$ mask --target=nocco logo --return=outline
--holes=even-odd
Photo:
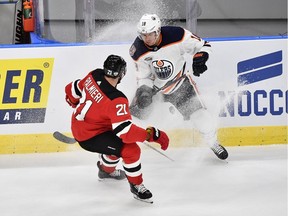
[[[237,66],[238,82],[238,86],[247,85],[257,82],[275,77],[282,75],[283,72],[282,67],[282,51],[279,51],[272,53],[254,58],[239,62]]]
[[[275,52],[242,61],[237,64],[237,83],[240,90],[236,92],[232,91],[226,93],[223,91],[218,92],[220,99],[225,105],[220,112],[220,117],[226,117],[228,116],[233,117],[237,115],[240,116],[249,116],[253,115],[258,116],[265,116],[269,114],[274,116],[281,115],[284,113],[288,113],[288,92],[277,88],[269,90],[260,89],[251,91],[252,90],[241,90],[244,88],[259,82],[266,80],[270,80],[283,74],[283,62],[282,51]],[[283,78],[283,83],[288,81]]]
[[[168,79],[173,73],[174,68],[172,63],[170,61],[166,60],[156,60],[158,61],[153,61],[152,64],[153,67],[156,75],[159,79]]]
[[[16,59],[0,60],[0,124],[11,124],[34,123],[43,123],[45,118],[46,108],[54,60],[53,58],[40,58],[38,59]]]

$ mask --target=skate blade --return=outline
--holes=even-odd
[[[118,182],[127,180],[127,178],[121,179],[107,178],[99,178],[98,176],[98,181],[101,182],[107,182],[105,181],[110,182]]]
[[[138,196],[134,195],[132,196],[137,200],[141,201],[142,202],[153,204],[153,202],[152,198],[146,199],[140,199]]]

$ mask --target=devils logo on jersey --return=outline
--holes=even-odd
[[[168,79],[173,73],[174,69],[173,65],[170,61],[166,60],[157,60],[152,62],[152,65],[154,69],[156,76],[160,79],[165,80],[163,79]]]

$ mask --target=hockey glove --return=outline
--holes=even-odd
[[[66,100],[66,101],[70,106],[74,108],[78,105],[79,101],[79,99],[72,99],[68,97],[68,96],[67,94],[65,98]]]
[[[149,106],[152,102],[152,98],[154,94],[153,93],[153,89],[145,85],[143,85],[139,87],[136,92],[136,103],[140,109],[143,109]]]
[[[199,52],[195,54],[193,58],[193,74],[194,76],[198,76],[198,77],[207,70],[206,61],[208,60],[209,56],[210,55],[206,52]]]
[[[166,133],[165,132],[160,130],[153,127],[148,127],[146,130],[148,134],[148,136],[147,141],[152,142],[156,142],[160,144],[162,150],[166,150],[168,147],[169,143],[169,139]]]

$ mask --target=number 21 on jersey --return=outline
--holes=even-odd
[[[78,113],[77,114],[75,117],[78,121],[84,121],[86,114],[89,110],[92,105],[93,102],[90,100],[86,100],[86,93],[84,90],[82,93],[82,96],[80,100],[78,105],[77,106],[74,111],[74,114]],[[117,112],[117,116],[122,116],[127,114],[126,104],[117,104],[116,106]]]
[[[117,104],[116,106],[117,112],[117,116],[122,116],[127,114],[126,108],[126,104]]]

